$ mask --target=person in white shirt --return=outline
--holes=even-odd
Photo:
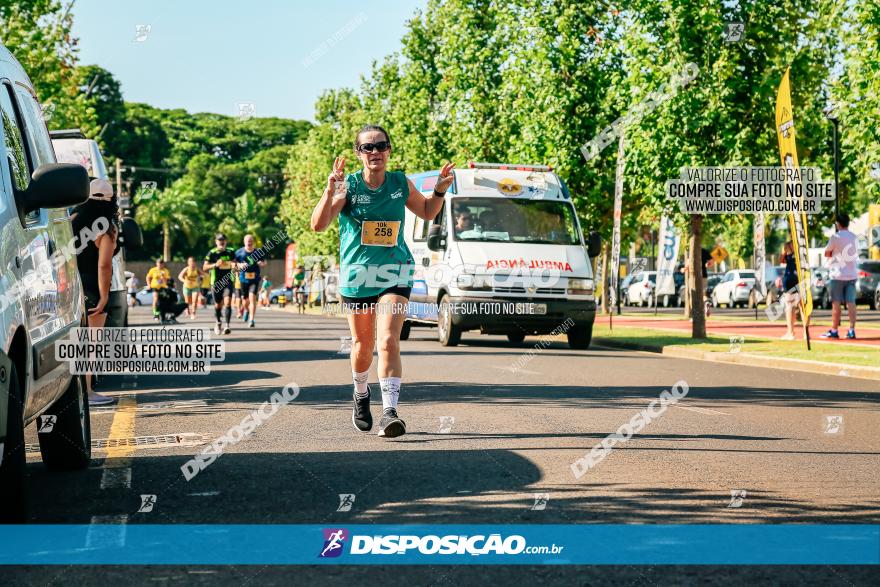
[[[126,285],[128,290],[129,298],[128,303],[129,307],[134,307],[137,303],[137,299],[136,297],[139,285],[139,280],[133,275],[127,280]]]
[[[838,331],[841,318],[841,303],[846,303],[849,321],[849,329],[845,338],[855,339],[856,307],[856,284],[858,277],[857,263],[858,259],[858,243],[856,235],[848,230],[850,220],[847,214],[841,213],[836,218],[837,233],[831,237],[824,253],[825,257],[830,259],[828,265],[831,284],[832,314],[832,327],[822,338],[840,339]]]

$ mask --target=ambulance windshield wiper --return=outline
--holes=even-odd
[[[480,241],[495,240],[507,242],[510,240],[499,236],[491,235],[487,235],[483,234],[475,237],[459,237],[459,240],[469,240]]]

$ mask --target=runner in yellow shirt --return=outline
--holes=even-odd
[[[160,317],[158,308],[159,290],[168,287],[171,277],[170,272],[165,265],[165,261],[161,258],[156,260],[156,265],[148,271],[146,278],[147,285],[152,291],[153,302],[152,307],[154,320],[159,321]]]
[[[198,305],[202,307],[206,306],[207,302],[209,289],[211,288],[211,280],[210,273],[206,271],[202,271],[202,275],[200,281],[200,293]]]
[[[183,288],[184,298],[187,305],[187,312],[191,320],[195,319],[199,293],[199,281],[202,273],[198,268],[194,257],[188,257],[187,264],[178,275],[178,280],[183,283]]]

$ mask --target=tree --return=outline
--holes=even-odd
[[[880,164],[880,71],[880,6],[870,2],[845,3],[840,26],[845,42],[841,52],[844,56],[843,75],[835,81],[832,91],[834,101],[838,106],[841,132],[841,209],[858,215],[867,209],[868,204],[880,200],[880,182],[871,176],[872,165]]]
[[[186,192],[183,184],[178,183],[161,192],[156,193],[141,191],[135,195],[135,200],[138,205],[136,216],[137,221],[146,229],[161,228],[163,237],[163,250],[162,257],[166,262],[171,260],[171,244],[173,239],[172,232],[181,232],[190,244],[194,244],[197,234],[196,229],[198,225],[197,220],[199,208],[191,193]]]
[[[97,135],[93,137],[99,142],[105,155],[118,156],[125,138],[125,134],[131,129],[126,128],[127,109],[121,91],[121,85],[110,72],[96,65],[77,66],[75,74],[79,93],[83,96],[86,104],[95,112],[96,124],[99,129]]]
[[[0,28],[3,32],[2,42],[20,62],[31,79],[34,89],[44,108],[47,125],[51,128],[79,127],[89,136],[96,136],[99,131],[94,110],[80,91],[76,69],[77,41],[71,34],[72,25],[71,2],[63,3],[57,0],[28,0],[11,4],[5,4],[0,12]]]

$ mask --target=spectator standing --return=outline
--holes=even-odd
[[[821,337],[825,338],[836,339],[840,338],[838,331],[841,318],[841,304],[846,303],[849,321],[849,327],[846,338],[855,340],[856,308],[856,284],[858,277],[857,263],[858,259],[858,243],[856,235],[848,230],[850,220],[847,214],[841,213],[836,216],[836,233],[831,237],[823,255],[831,260],[828,264],[831,286],[832,314],[832,328]]]
[[[109,298],[112,274],[112,258],[116,249],[118,205],[111,184],[103,179],[91,180],[89,200],[74,209],[71,219],[74,233],[79,235],[87,227],[95,236],[84,245],[77,255],[77,265],[83,287],[89,328],[103,328],[107,318],[106,308]],[[95,393],[93,389],[93,377],[91,373],[85,376],[90,405],[103,405],[115,402],[114,398]]]

